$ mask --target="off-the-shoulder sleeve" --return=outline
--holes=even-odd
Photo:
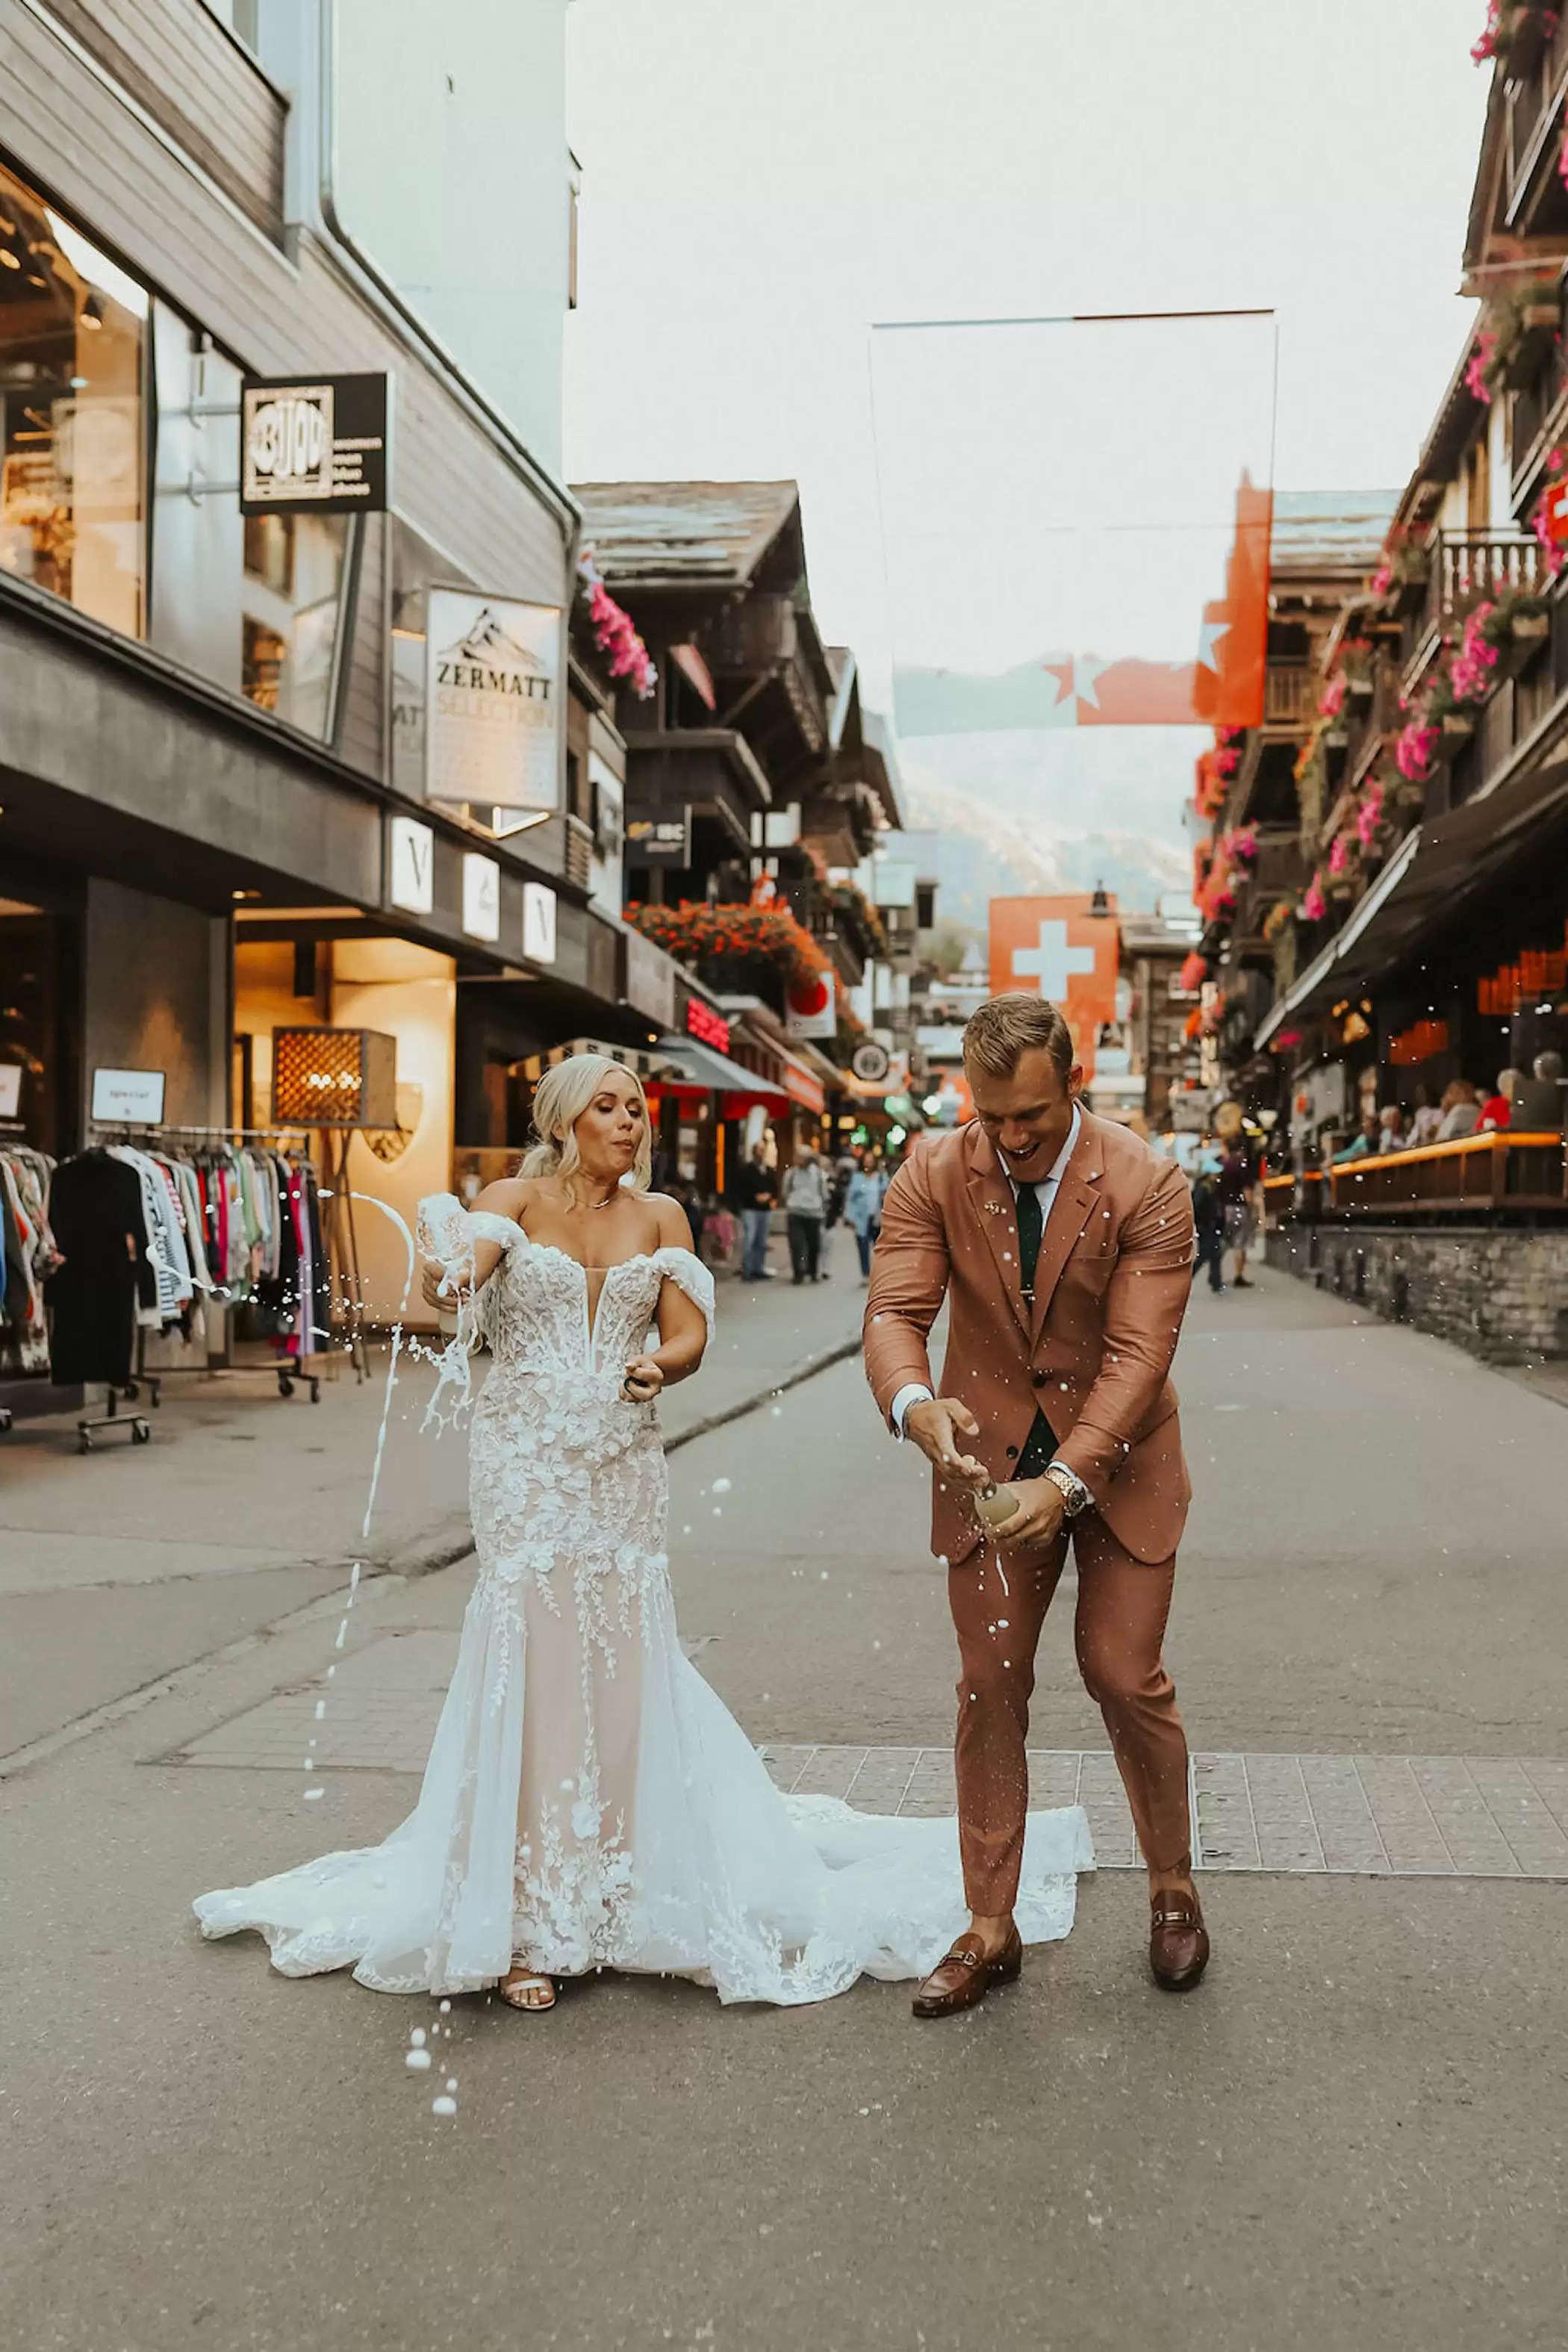
[[[456,1195],[442,1193],[424,1197],[418,1208],[418,1231],[421,1248],[450,1276],[471,1268],[474,1242],[489,1241],[505,1250],[522,1244],[527,1238],[516,1221],[489,1212],[466,1210]]]
[[[515,1221],[487,1212],[468,1212],[454,1194],[428,1195],[419,1202],[417,1223],[420,1249],[440,1266],[447,1282],[457,1295],[457,1329],[444,1349],[434,1359],[437,1381],[426,1406],[424,1427],[461,1421],[471,1401],[469,1357],[483,1338],[483,1289],[476,1297],[471,1292],[476,1242],[494,1243],[504,1252],[525,1244],[527,1237]]]
[[[672,1281],[698,1305],[703,1314],[710,1340],[713,1335],[715,1325],[715,1286],[710,1270],[692,1253],[679,1246],[666,1246],[656,1252],[656,1261],[663,1276]]]

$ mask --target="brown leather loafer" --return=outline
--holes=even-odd
[[[942,1962],[921,1984],[912,2002],[913,2015],[922,2019],[944,2017],[978,2004],[992,1986],[1016,1980],[1021,1974],[1023,1949],[1020,1937],[1015,1927],[998,1954],[987,1958],[980,1937],[971,1932],[960,1937]]]
[[[1150,1945],[1150,1966],[1156,1983],[1166,1990],[1180,1991],[1194,1988],[1203,1976],[1210,1956],[1210,1941],[1197,1900],[1183,1895],[1166,1895],[1158,1899],[1152,1906]]]

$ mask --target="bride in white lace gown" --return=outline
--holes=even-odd
[[[518,2007],[550,2006],[554,1979],[605,1969],[676,1973],[715,1987],[725,2001],[808,2002],[843,1991],[863,1973],[893,1979],[924,1975],[965,1918],[953,1821],[869,1816],[830,1798],[781,1796],[746,1736],[680,1651],[667,1561],[668,1480],[655,1404],[660,1388],[696,1370],[712,1328],[713,1286],[677,1203],[648,1192],[647,1110],[636,1077],[609,1058],[577,1055],[546,1076],[535,1104],[541,1138],[519,1179],[489,1188],[471,1213],[447,1194],[421,1204],[422,1239],[434,1265],[426,1281],[459,1294],[459,1331],[442,1374],[466,1392],[468,1353],[482,1332],[493,1359],[472,1418],[470,1500],[479,1570],[416,1810],[377,1847],[333,1853],[258,1883],[201,1895],[194,1906],[205,1936],[258,1929],[284,1974],[344,1969],[380,1991],[449,1993],[497,1987]],[[1093,1865],[1086,1817],[1078,1807],[1031,1815],[1016,1916],[1026,1941],[1063,1937],[1072,1926],[1077,1870]]]

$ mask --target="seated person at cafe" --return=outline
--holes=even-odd
[[[1444,1142],[1461,1139],[1474,1133],[1479,1122],[1480,1108],[1477,1088],[1468,1080],[1460,1078],[1452,1081],[1445,1090],[1440,1107],[1443,1115],[1435,1139]]]
[[[1409,1141],[1417,1146],[1435,1142],[1443,1117],[1443,1110],[1432,1102],[1426,1086],[1418,1082],[1414,1088],[1414,1105],[1411,1118]]]
[[[1405,1149],[1410,1139],[1405,1132],[1405,1115],[1402,1106],[1395,1102],[1384,1106],[1379,1114],[1381,1133],[1377,1148],[1382,1153]]]
[[[1568,1102],[1568,1090],[1564,1087],[1562,1055],[1551,1048],[1534,1056],[1531,1077],[1521,1081],[1512,1095],[1512,1125],[1522,1132],[1555,1134],[1564,1131],[1564,1108]]]
[[[1523,1073],[1510,1066],[1499,1074],[1496,1093],[1481,1104],[1478,1128],[1484,1130],[1499,1130],[1508,1128],[1510,1122],[1512,1106],[1518,1087],[1524,1083]]]
[[[1339,1166],[1379,1152],[1383,1129],[1381,1117],[1376,1111],[1369,1111],[1363,1118],[1358,1133],[1346,1147],[1333,1155],[1331,1165]]]

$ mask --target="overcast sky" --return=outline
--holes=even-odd
[[[1468,57],[1485,0],[575,0],[569,16],[569,126],[584,173],[578,310],[568,324],[565,416],[568,478],[794,478],[801,483],[813,596],[826,634],[858,649],[870,699],[887,703],[890,646],[870,400],[869,330],[879,321],[1271,305],[1280,324],[1276,486],[1312,489],[1402,485],[1455,362],[1470,310],[1454,291],[1489,78]],[[1149,431],[1159,433],[1161,386],[1148,384]]]
[[[802,483],[814,594],[828,633],[856,643],[869,671],[886,673],[887,644],[868,393],[868,331],[876,320],[1274,305],[1282,333],[1277,482],[1296,488],[1402,483],[1456,356],[1467,313],[1453,291],[1488,79],[1467,54],[1486,9],[1476,0],[575,0],[569,16],[569,127],[584,168],[579,310],[569,324],[565,432],[571,477],[793,477]]]

